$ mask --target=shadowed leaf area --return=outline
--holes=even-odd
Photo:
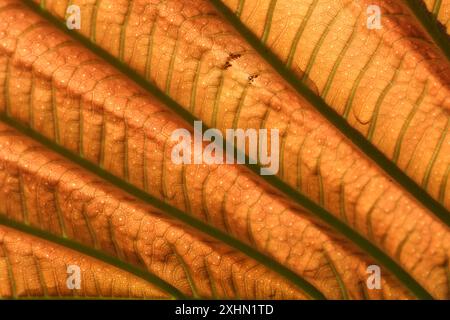
[[[450,1],[212,0],[166,0],[38,1],[0,0],[0,297],[4,298],[261,299],[450,299],[450,135],[449,46],[447,32]],[[279,170],[275,176],[260,176],[261,164],[175,163],[171,153],[177,142],[170,138],[175,129],[184,129],[194,138],[193,120],[202,120],[205,129],[216,128],[225,135],[227,129],[279,129]],[[68,30],[66,23],[68,6],[80,7],[80,30]],[[380,8],[381,29],[367,28],[369,4]],[[79,288],[68,288],[68,266],[79,266],[81,279]],[[370,287],[370,268],[375,265],[381,268],[380,287]],[[236,151],[249,154],[248,146]],[[188,148],[195,150],[193,138]]]

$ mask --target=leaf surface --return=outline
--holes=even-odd
[[[45,298],[60,297],[74,298],[78,297],[89,298],[106,298],[161,299],[170,297],[167,293],[138,277],[91,257],[34,236],[0,225],[0,297],[5,298]],[[79,287],[76,291],[67,289],[67,267],[74,264],[82,270],[83,277]]]
[[[1,156],[6,166],[3,175],[13,186],[3,185],[3,211],[8,217],[69,238],[101,250],[149,271],[191,297],[299,298],[311,297],[343,298],[404,298],[433,296],[440,299],[448,296],[449,234],[445,219],[440,219],[400,181],[395,181],[375,157],[349,140],[345,130],[324,118],[311,100],[276,71],[274,66],[207,1],[197,1],[105,1],[79,4],[83,13],[81,35],[108,52],[100,51],[78,37],[88,50],[16,1],[2,1],[0,37],[0,79],[4,109],[3,122],[25,124],[40,135],[49,152],[26,138],[22,146],[6,134]],[[311,27],[307,22],[321,12],[282,0],[268,1],[252,10],[250,1],[226,3],[275,55],[290,62],[294,74],[310,92],[322,97],[329,76],[344,78],[330,82],[325,101],[343,115],[350,125],[363,134],[373,133],[368,139],[436,201],[447,207],[448,133],[445,123],[448,118],[448,62],[416,22],[405,24],[407,8],[385,0],[383,8],[399,27],[389,37],[349,28],[359,46],[329,50],[349,42],[332,40],[345,35],[340,26],[348,24],[357,10],[345,1],[336,3],[334,19]],[[176,113],[189,120],[199,118],[212,128],[276,128],[281,130],[281,166],[278,179],[261,179],[240,165],[174,165],[170,159],[170,133],[177,128],[192,129]],[[129,244],[138,242],[134,233],[123,233],[139,225],[128,215],[133,202],[168,205],[176,211],[161,229],[174,228],[180,237],[193,237],[192,246],[200,249],[179,254],[172,237],[165,234],[159,239],[157,229],[144,232],[164,242],[162,252],[146,252]],[[389,100],[369,105],[388,95],[376,90],[366,91],[368,81],[378,75],[372,55],[385,74],[399,74],[401,81]],[[82,232],[62,231],[67,222],[73,229],[77,225],[72,215],[85,215],[99,193],[105,195],[102,219],[86,222]],[[383,291],[365,290],[366,269],[376,258],[383,264]],[[63,20],[68,2],[46,0],[44,9]],[[224,283],[218,270],[210,274],[211,257],[204,251],[227,257],[215,268],[228,274]],[[62,177],[73,168],[73,162],[81,165],[78,188]],[[294,26],[308,37],[298,40],[303,50],[287,50],[283,43],[295,43]],[[251,283],[250,290],[233,285],[236,264],[238,272]],[[153,94],[149,94],[89,51],[91,49]],[[362,42],[377,38],[382,54],[370,45],[355,58]],[[35,191],[41,180],[54,185],[46,196]],[[402,51],[411,55],[404,70],[396,63]],[[27,213],[28,207],[45,213],[45,223]],[[327,72],[327,66],[339,64],[349,69]],[[340,101],[349,93],[351,102],[347,112]],[[34,199],[41,197],[50,199],[44,210]],[[94,175],[100,175],[103,179],[86,189]],[[400,53],[389,55],[392,45],[398,43]],[[101,234],[95,237],[89,224],[95,223]],[[148,209],[141,209],[135,220],[149,215]],[[72,204],[69,200],[73,192],[82,194]],[[422,134],[424,141],[418,143],[412,134]],[[417,62],[425,53],[429,55],[422,66]],[[130,200],[120,188],[139,198]],[[128,217],[121,229],[120,213]],[[105,237],[101,246],[93,239],[100,236]],[[383,86],[384,76],[377,80],[377,88]],[[288,16],[292,9],[293,20],[276,18]],[[62,160],[55,152],[63,153],[69,160]],[[408,102],[414,100],[427,102],[415,105]],[[202,259],[201,268],[192,262]],[[34,182],[24,183],[24,175]],[[315,1],[323,6],[330,1]],[[395,99],[405,101],[399,107]],[[345,59],[357,64],[348,66]]]

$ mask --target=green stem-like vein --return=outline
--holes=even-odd
[[[450,41],[449,37],[443,29],[436,22],[436,20],[432,13],[427,10],[423,2],[418,0],[405,0],[406,5],[412,12],[417,19],[426,31],[428,35],[432,38],[435,43],[441,50],[448,60],[450,60]]]

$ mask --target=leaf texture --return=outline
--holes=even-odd
[[[331,1],[323,0],[301,1],[267,1],[262,5],[249,1],[226,0],[226,4],[234,11],[238,10],[241,21],[296,74],[300,81],[309,78],[317,87],[318,94],[345,119],[406,173],[448,209],[448,169],[450,164],[449,113],[449,63],[424,32],[401,1],[378,1],[381,11],[382,30],[373,31],[367,28],[366,9],[372,1]],[[268,5],[272,3],[277,3],[272,8]]]
[[[3,105],[3,121],[24,124],[50,141],[45,148],[6,125],[1,125],[0,148],[0,210],[8,219],[76,241],[142,270],[175,287],[182,295],[200,298],[308,298],[321,296],[336,299],[392,298],[409,299],[423,292],[437,298],[449,298],[449,226],[389,174],[374,158],[349,140],[343,129],[327,121],[309,98],[282,77],[266,58],[209,1],[45,1],[40,6],[63,21],[68,4],[78,4],[82,10],[81,35],[110,54],[90,48],[101,55],[101,59],[16,0],[1,0],[0,7],[0,109]],[[448,61],[403,4],[380,0],[385,29],[375,32],[365,29],[364,5],[349,1],[314,1],[298,3],[280,0],[276,1],[224,1],[267,48],[275,54],[308,89],[322,99],[446,209],[450,207],[447,182],[450,165],[448,125]],[[264,181],[240,165],[176,165],[170,161],[170,133],[177,128],[193,129],[182,118],[182,108],[212,128],[280,128],[281,139],[279,180],[287,187],[277,191],[272,179]],[[384,263],[382,290],[366,290],[366,268],[381,256]],[[158,207],[161,202],[208,225],[210,233],[167,216]],[[149,195],[136,199],[95,175],[105,170],[124,183]],[[349,227],[342,235],[325,224],[336,217]],[[144,88],[139,87],[107,62],[134,78],[133,69]],[[71,152],[67,160],[56,154],[60,145]],[[164,93],[169,99],[159,99],[147,91]],[[83,159],[95,165],[87,171]],[[230,235],[232,239],[224,238],[214,230]],[[276,264],[267,263],[269,256]]]
[[[88,95],[75,94],[76,86],[53,88],[53,94],[68,102],[56,104],[62,107],[57,112],[68,117],[58,117],[59,127],[68,129],[59,134],[60,142],[75,152],[79,152],[80,146],[72,144],[83,142],[83,146],[95,146],[90,148],[83,148],[80,153],[95,163],[99,162],[101,136],[98,127],[104,125],[107,132],[120,132],[116,134],[105,133],[103,144],[105,149],[102,166],[117,175],[124,176],[124,167],[129,163],[128,176],[130,181],[154,195],[213,224],[268,253],[315,283],[332,298],[341,297],[341,290],[334,270],[338,270],[347,287],[354,288],[348,295],[361,298],[361,283],[365,278],[365,269],[370,263],[361,259],[358,253],[351,249],[343,251],[341,241],[333,245],[328,234],[285,204],[279,196],[273,195],[248,176],[246,172],[235,166],[176,166],[163,157],[170,157],[169,147],[164,147],[172,130],[184,124],[171,120],[173,116],[152,100],[129,82],[85,50],[73,43],[61,49],[60,56],[72,60],[67,54],[71,52],[78,58],[76,64],[78,76],[94,80],[93,75],[106,78],[99,70],[109,73],[107,77],[113,82],[106,83],[108,91],[92,82],[94,91]],[[99,94],[109,96],[112,102],[129,97],[130,101],[126,107],[126,114],[117,108],[118,104],[110,104],[115,108],[108,108],[108,103],[98,103],[90,115],[82,108],[83,120],[72,129],[69,113],[79,118],[80,106],[92,105],[91,97]],[[54,130],[44,131],[53,120],[52,112],[42,113],[36,108],[32,113],[35,119],[42,117],[41,124],[35,120],[31,121],[33,127],[53,138]],[[110,146],[116,146],[119,140],[128,145],[128,159],[114,159],[115,154],[122,154],[123,149],[116,153]],[[38,72],[40,63],[36,60],[32,73],[25,78],[33,79],[35,84],[48,79]],[[50,79],[51,83],[81,83],[72,77],[68,80],[64,72],[61,79],[54,78],[56,74]],[[25,107],[28,116],[30,104],[19,103],[11,109],[11,114],[21,114],[20,108]],[[97,117],[112,118],[115,122],[90,124],[89,120]],[[17,158],[9,161],[13,164],[23,157],[9,149],[4,155],[17,154]],[[145,143],[147,152],[143,156],[138,147]],[[46,62],[59,60],[43,58],[42,65],[51,66]],[[121,92],[119,88],[127,88],[137,92]],[[312,256],[312,261],[300,259],[305,256]],[[4,200],[13,198],[10,194],[5,194]],[[287,248],[283,243],[289,238],[290,244]],[[34,82],[28,82],[27,86],[30,91]],[[242,202],[242,192],[249,193]],[[64,36],[60,35],[61,39],[56,43],[64,43]],[[31,17],[26,18],[27,23],[33,23]],[[149,169],[144,163],[153,163]],[[56,172],[55,168],[43,171]],[[346,262],[341,262],[341,256],[345,257]],[[37,196],[25,196],[31,200]],[[80,123],[84,130],[80,134]],[[41,30],[35,30],[40,33],[48,33]],[[18,198],[15,205],[21,205]],[[51,102],[46,108],[52,109]],[[160,166],[169,166],[166,170]],[[21,66],[22,73],[26,70]],[[42,40],[53,38],[49,36]],[[65,68],[59,65],[61,71]]]
[[[16,230],[1,225],[0,230],[0,297],[5,298],[25,298],[80,297],[87,298],[91,297],[100,298],[136,298],[156,299],[169,298],[167,293],[139,278],[105,263],[58,245]],[[82,271],[83,278],[80,284],[80,289],[75,290],[68,290],[66,283],[67,265],[78,265]]]

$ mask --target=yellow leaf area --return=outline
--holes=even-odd
[[[41,12],[26,1],[0,0],[0,111],[3,116],[0,131],[0,275],[0,295],[6,297],[43,296],[149,298],[311,299],[321,295],[329,299],[415,299],[417,286],[436,299],[449,299],[450,227],[372,158],[319,112],[312,101],[293,86],[212,2],[203,0],[165,0],[41,1]],[[224,0],[224,4],[295,77],[387,157],[445,211],[450,208],[449,73],[449,62],[405,5],[398,1],[374,1],[381,9],[382,30],[367,29],[366,1]],[[220,129],[278,129],[280,133],[280,169],[276,178],[297,193],[290,193],[240,164],[175,164],[170,157],[175,142],[170,139],[172,131],[183,127],[193,135],[192,124],[181,117],[176,104],[209,127]],[[80,6],[82,40],[60,29],[53,20],[44,18],[43,11],[65,24],[67,6]],[[66,288],[66,265],[79,264],[83,274],[82,289],[73,291]],[[381,289],[367,288],[368,267],[374,265],[382,267]],[[137,85],[136,76],[146,82]],[[162,100],[155,90],[169,99]]]

